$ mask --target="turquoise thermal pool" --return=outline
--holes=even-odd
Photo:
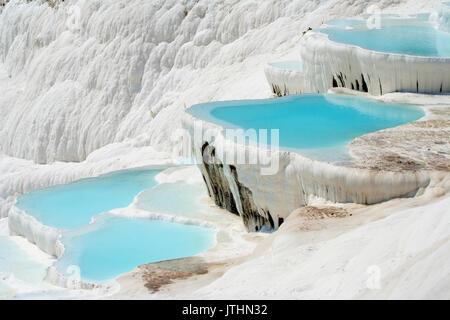
[[[273,67],[285,70],[303,71],[302,63],[299,61],[283,61],[281,62],[277,62],[269,63],[269,65],[273,66]]]
[[[191,185],[184,183],[174,183],[172,184],[165,184],[159,185],[151,189],[146,190],[139,194],[137,198],[136,205],[138,208],[146,211],[185,217],[194,218],[200,213],[206,211],[210,211],[208,206],[201,201],[203,197],[207,196],[205,186],[201,185]],[[167,201],[167,198],[172,195],[176,195],[178,201]]]
[[[135,202],[135,206],[139,209],[154,213],[158,213],[167,215],[192,219],[199,221],[209,221],[216,222],[221,220],[226,217],[217,207],[211,207],[207,190],[205,185],[198,184],[176,183],[169,183],[167,184],[161,184],[150,189],[145,190],[138,195]],[[167,201],[167,198],[175,194],[177,201]]]
[[[76,230],[64,233],[61,240],[65,248],[64,254],[56,263],[56,268],[61,274],[70,276],[74,270],[72,266],[78,266],[82,279],[90,281],[101,281],[111,279],[123,273],[130,271],[141,264],[191,256],[213,247],[215,243],[215,230],[197,226],[156,220],[137,218],[129,218],[111,215],[102,215],[96,219],[95,223]]]
[[[112,209],[124,207],[128,206],[139,192],[156,185],[157,183],[154,178],[161,170],[135,169],[121,171],[103,175],[93,178],[83,179],[67,184],[55,186],[34,191],[18,197],[16,206],[34,217],[43,224],[59,229],[69,230],[77,228],[88,224],[94,216]]]
[[[328,27],[318,29],[318,32],[326,34],[331,41],[353,45],[366,49],[381,52],[412,55],[430,57],[450,57],[450,33],[439,30],[432,24],[424,20],[421,15],[416,18],[408,19],[401,19],[385,18],[381,19],[380,28],[369,28],[365,21],[361,20],[333,20],[327,23]]]
[[[367,98],[347,95],[321,94],[310,94],[308,95],[297,95],[274,99],[213,102],[196,105],[186,111],[193,116],[220,125],[226,129],[230,128],[255,129],[259,140],[259,129],[279,129],[279,140],[280,148],[299,151],[315,149],[343,147],[353,139],[364,134],[396,126],[419,119],[425,114],[420,108],[411,106],[383,103]],[[270,130],[267,137],[270,145]]]
[[[163,169],[133,169],[106,174],[95,178],[83,179],[67,184],[39,190],[20,196],[16,205],[44,224],[63,230],[60,240],[64,247],[64,252],[54,266],[63,275],[70,277],[79,267],[81,279],[91,281],[102,281],[111,279],[134,268],[139,265],[164,260],[192,256],[210,248],[215,245],[215,229],[148,218],[138,218],[115,215],[106,211],[129,206],[141,191],[141,203],[149,211],[175,216],[192,216],[203,209],[199,199],[206,192],[202,186],[191,186],[180,183],[158,185],[155,177]],[[0,258],[5,250],[9,249],[5,245],[0,251]],[[4,269],[0,259],[0,271]]]

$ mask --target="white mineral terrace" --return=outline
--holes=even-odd
[[[365,48],[364,45],[359,45],[331,40],[326,30],[336,28],[343,30],[355,29],[361,32],[368,31],[367,37],[371,36],[366,26],[368,22],[367,17],[359,20],[334,20],[320,29],[304,32],[300,42],[300,61],[296,65],[292,62],[276,62],[268,63],[265,67],[266,78],[274,94],[278,96],[293,94],[326,92],[329,88],[336,87],[346,88],[369,93],[373,95],[381,95],[392,92],[443,93],[450,91],[450,57],[448,53],[448,46],[449,40],[436,39],[435,49],[436,55],[429,55],[418,52],[401,53],[402,49],[411,50],[407,44],[399,44],[397,48],[392,43],[385,46],[393,49],[394,53],[387,49],[377,50]],[[444,35],[449,32],[450,3],[442,3],[438,12],[426,18],[420,16],[402,19],[397,16],[387,16],[380,19],[380,25],[392,25],[404,28],[404,32],[408,32],[408,26],[415,28],[435,26],[436,29],[442,31],[437,37]],[[433,46],[433,36],[429,34],[419,34],[416,37],[429,37],[423,40],[425,46]],[[386,42],[392,42],[394,38],[387,38]],[[413,34],[418,29],[410,29]],[[350,33],[347,37],[356,37]],[[374,39],[375,43],[381,39]]]
[[[444,149],[442,159],[430,152],[421,155],[420,164],[410,159],[417,159],[417,155],[431,144],[435,147],[444,147],[449,141],[449,117],[450,100],[445,96],[439,99],[445,104],[441,106],[424,106],[427,116],[416,122],[366,135],[371,137],[383,134],[390,145],[399,146],[400,152],[396,153],[394,148],[386,150],[383,145],[377,146],[370,138],[361,144],[350,142],[350,152],[355,156],[354,160],[344,165],[337,165],[325,162],[312,160],[295,152],[280,151],[269,155],[279,160],[279,167],[275,174],[263,175],[261,169],[268,166],[259,164],[237,164],[224,159],[227,151],[235,150],[236,154],[265,153],[261,148],[238,144],[224,137],[222,126],[208,122],[200,121],[204,139],[194,139],[192,148],[211,195],[219,205],[233,212],[232,196],[236,204],[236,208],[248,229],[254,231],[263,228],[277,228],[295,208],[309,205],[319,198],[338,203],[346,203],[373,204],[394,198],[419,194],[430,184],[431,177],[430,172],[437,170],[448,171],[448,158]],[[430,128],[408,131],[411,136],[422,136],[414,147],[404,144],[402,149],[406,128],[415,124],[419,128]],[[186,113],[183,126],[194,136],[196,128],[199,128],[199,120]],[[377,154],[376,163],[367,164],[364,150],[370,150],[372,154]],[[412,97],[397,98],[398,102],[412,102]],[[209,164],[205,162],[207,158],[219,161],[215,164]],[[393,160],[398,164],[393,168],[388,166]],[[435,144],[434,140],[442,140],[442,144]],[[358,142],[366,136],[353,140]],[[427,170],[415,170],[420,167]],[[217,189],[221,189],[218,196]]]
[[[295,62],[291,61],[286,63],[269,63],[266,65],[264,70],[267,81],[268,81],[274,95],[281,96],[292,94],[299,94],[304,93],[305,83],[305,79],[300,62]]]
[[[350,88],[366,91],[373,95],[380,95],[392,92],[402,91],[424,93],[450,92],[450,58],[434,57],[425,57],[372,51],[355,46],[331,41],[326,34],[311,32],[302,39],[301,56],[304,68],[304,73],[308,75],[308,83],[305,88],[305,92],[325,92],[332,86]],[[367,90],[363,89],[365,84]]]
[[[0,29],[0,242],[14,244],[12,253],[0,249],[0,299],[84,299],[88,298],[151,299],[366,299],[450,299],[450,213],[450,57],[412,55],[377,51],[330,40],[327,35],[316,31],[330,21],[362,21],[371,5],[380,6],[377,0],[326,1],[286,0],[92,0],[50,1],[0,0]],[[233,149],[245,154],[268,155],[264,149],[240,146],[224,138],[221,126],[202,120],[201,138],[190,145],[198,165],[172,168],[159,175],[160,183],[187,183],[189,190],[199,188],[203,193],[196,198],[205,208],[190,216],[184,203],[179,213],[155,212],[139,207],[139,196],[128,206],[111,210],[110,214],[216,227],[216,246],[194,256],[145,264],[112,280],[113,286],[101,288],[86,282],[73,283],[54,268],[64,249],[60,230],[50,227],[15,206],[16,199],[25,193],[115,171],[140,167],[192,164],[192,159],[173,156],[182,144],[172,136],[183,127],[195,138],[196,119],[184,111],[195,104],[245,99],[266,99],[278,96],[319,92],[363,95],[380,101],[419,106],[426,113],[420,120],[356,137],[345,146],[350,158],[336,162],[318,161],[293,151],[277,151],[267,158],[281,160],[275,174],[262,174],[268,165],[229,163],[220,156]],[[384,0],[381,15],[412,17],[418,14],[440,32],[450,32],[450,3],[431,0]],[[380,271],[379,287],[367,282],[374,268]],[[185,189],[168,189],[177,200]],[[80,17],[72,16],[74,7],[79,9]]]

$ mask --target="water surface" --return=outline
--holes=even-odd
[[[78,180],[67,184],[54,186],[34,191],[18,197],[16,206],[33,216],[39,221],[46,225],[59,229],[70,230],[89,224],[92,217],[101,213],[114,209],[128,206],[139,192],[156,185],[155,176],[163,170],[149,169],[132,169],[105,174],[98,177]]]
[[[111,215],[102,215],[96,219],[95,223],[76,230],[64,233],[61,240],[65,248],[64,253],[56,264],[57,271],[70,277],[74,270],[72,266],[79,268],[82,279],[90,281],[101,281],[111,279],[121,274],[132,270],[138,265],[165,260],[192,256],[210,248],[215,245],[215,230],[192,225],[139,218],[130,218]]]
[[[405,105],[381,103],[375,100],[356,96],[327,94],[311,94],[307,95],[295,95],[274,99],[230,101],[216,102],[196,105],[186,111],[195,117],[215,123],[227,128],[255,129],[257,134],[256,138],[259,142],[259,129],[279,129],[279,143],[281,148],[292,150],[304,150],[342,147],[355,138],[364,134],[400,125],[420,118],[425,115],[421,108]],[[267,142],[271,143],[270,134]]]
[[[317,29],[319,32],[327,34],[330,40],[341,43],[344,43],[361,47],[365,49],[382,52],[431,57],[450,57],[450,33],[437,29],[433,24],[423,20],[422,16],[412,19],[381,19],[381,28],[368,28],[367,24],[363,21],[353,20],[333,20],[327,23],[330,27]]]

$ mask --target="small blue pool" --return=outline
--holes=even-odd
[[[408,19],[401,19],[385,18],[381,19],[381,28],[377,28],[369,29],[364,21],[360,20],[333,20],[327,23],[328,27],[318,29],[318,32],[327,34],[330,40],[341,43],[358,46],[365,49],[382,52],[431,57],[450,57],[450,33],[439,30],[432,24],[425,20],[421,15],[416,18]]]
[[[274,66],[273,67],[285,70],[287,70],[302,71],[303,69],[302,63],[299,61],[283,61],[279,62],[273,62],[268,64],[272,66]]]
[[[45,225],[59,229],[68,230],[74,229],[89,224],[92,217],[101,213],[114,209],[128,206],[139,192],[156,185],[155,176],[163,170],[134,169],[121,171],[103,175],[93,178],[83,179],[67,184],[55,186],[34,191],[24,195],[19,196],[17,201],[16,206],[34,217]]]
[[[65,248],[64,253],[55,266],[60,273],[70,275],[72,271],[71,266],[78,266],[82,279],[96,282],[111,279],[123,273],[130,271],[139,265],[147,263],[190,256],[197,254],[214,246],[215,242],[215,230],[196,226],[148,219],[128,218],[111,215],[102,215],[96,219],[95,223],[76,230],[64,233],[61,240]]]
[[[68,184],[42,189],[20,196],[16,205],[46,225],[63,230],[60,240],[64,246],[64,252],[55,265],[60,274],[73,277],[74,266],[80,269],[82,279],[95,282],[111,279],[142,264],[165,260],[192,256],[210,248],[215,245],[215,230],[198,226],[150,219],[123,217],[104,212],[129,206],[139,193],[143,191],[142,204],[153,212],[174,215],[192,216],[201,209],[198,194],[205,193],[204,189],[199,190],[198,186],[192,187],[181,184],[158,185],[154,177],[164,169],[134,169],[110,173],[93,178],[79,180]],[[2,253],[8,254],[9,248],[0,246],[0,272],[4,268],[2,264]],[[187,209],[191,213],[185,215]],[[181,193],[182,197],[174,196]],[[196,198],[190,200],[190,195]]]
[[[221,125],[226,128],[256,129],[258,134],[260,129],[279,129],[279,143],[281,148],[297,150],[340,147],[345,145],[356,137],[379,130],[400,125],[420,118],[425,115],[421,108],[403,105],[382,103],[372,99],[348,95],[320,94],[310,94],[308,95],[297,95],[274,99],[257,100],[226,101],[201,104],[192,107],[186,111],[197,118]],[[270,133],[268,141],[270,144]]]
[[[204,185],[190,185],[186,183],[173,183],[171,184],[162,184],[150,189],[148,189],[139,194],[136,200],[136,206],[141,209],[151,212],[155,212],[175,216],[180,216],[192,218],[196,216],[197,214],[208,210],[208,206],[201,201],[203,197],[208,196]],[[168,201],[166,200],[175,194],[177,201]]]

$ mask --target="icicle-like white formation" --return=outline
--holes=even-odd
[[[11,235],[23,236],[42,250],[47,253],[56,257],[60,257],[65,249],[59,240],[62,231],[42,224],[30,215],[14,206],[10,209],[8,222]]]
[[[430,179],[427,173],[418,171],[392,172],[339,166],[306,158],[297,153],[277,151],[270,154],[270,161],[256,164],[241,164],[226,157],[230,154],[258,154],[256,158],[261,159],[261,153],[267,157],[267,152],[262,148],[241,145],[226,139],[222,134],[222,127],[214,124],[196,119],[187,113],[183,124],[191,137],[192,151],[198,162],[210,195],[215,201],[217,205],[241,216],[247,228],[253,232],[265,228],[277,228],[294,209],[308,205],[312,199],[318,198],[341,203],[350,202],[362,204],[372,204],[402,196],[413,196],[419,189],[428,186]],[[271,174],[262,174],[261,168],[267,168],[267,163],[278,163],[277,169]]]
[[[273,93],[278,96],[283,96],[291,94],[299,94],[304,93],[305,83],[305,78],[303,73],[301,70],[287,69],[277,67],[270,63],[265,66],[265,75]]]
[[[339,43],[329,40],[327,35],[315,32],[309,32],[302,40],[301,55],[303,63],[304,71],[308,78],[308,92],[324,92],[333,87],[342,87],[367,92],[373,95],[380,95],[391,92],[406,91],[410,92],[431,93],[450,92],[450,58],[414,56],[399,54],[371,51],[356,46]]]

